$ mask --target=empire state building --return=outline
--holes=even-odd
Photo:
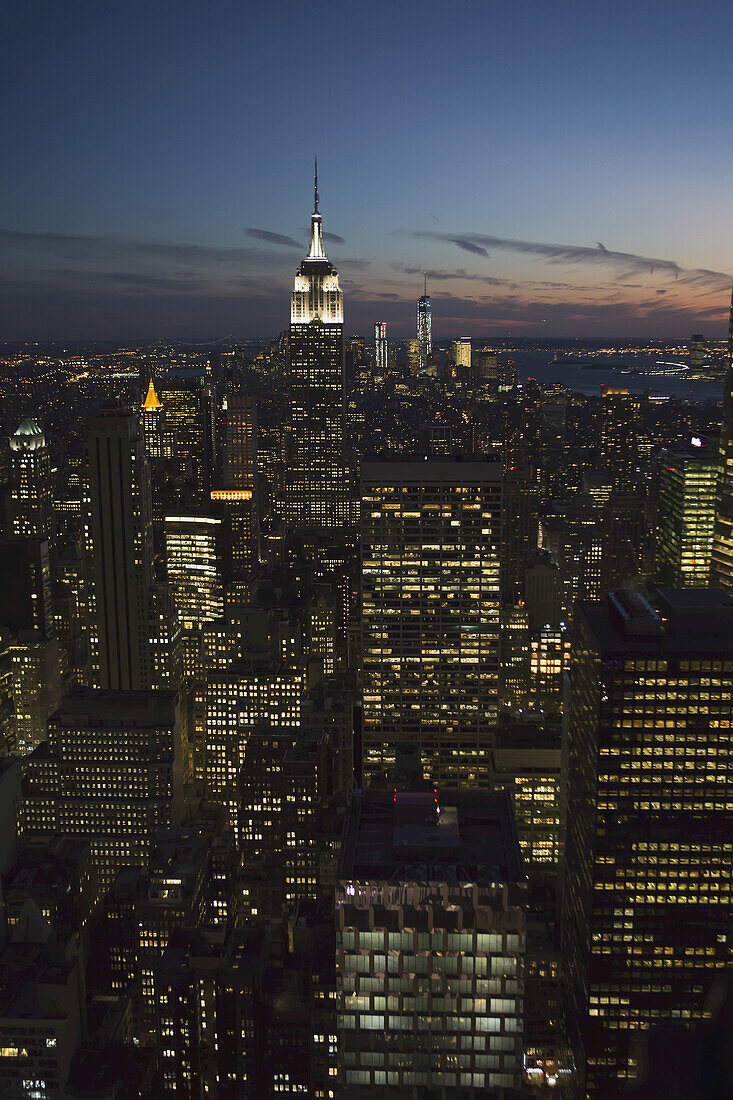
[[[322,219],[319,209],[318,181],[316,168],[314,209],[311,219],[310,250],[296,272],[291,302],[291,323],[289,333],[289,382],[291,401],[291,440],[290,469],[285,492],[285,519],[291,527],[337,528],[347,524],[349,494],[344,448],[345,402],[343,303],[338,274],[324,252]]]

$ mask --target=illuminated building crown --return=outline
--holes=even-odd
[[[291,324],[306,324],[317,320],[324,324],[343,324],[343,298],[339,283],[338,273],[326,256],[324,249],[322,219],[319,209],[317,162],[315,164],[314,208],[311,218],[311,238],[309,252],[302,262],[295,276],[293,293],[291,297]]]

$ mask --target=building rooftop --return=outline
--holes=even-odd
[[[688,588],[684,589],[660,588],[650,601],[638,593],[622,590],[609,594],[608,601],[595,603],[579,603],[578,619],[585,622],[600,652],[606,653],[621,652],[625,654],[733,654],[733,597],[721,589]]]
[[[523,881],[524,873],[511,803],[505,795],[470,791],[440,791],[432,788],[427,790],[368,790],[355,792],[347,812],[339,866],[339,879],[390,881],[474,883]]]
[[[176,691],[108,691],[89,689],[82,689],[71,692],[65,696],[58,710],[52,716],[50,720],[64,726],[71,726],[77,724],[91,725],[104,724],[112,726],[170,727],[175,724],[178,696]]]

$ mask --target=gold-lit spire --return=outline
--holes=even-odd
[[[155,391],[152,377],[151,377],[146,398],[142,406],[143,411],[148,412],[153,411],[157,411],[162,408],[162,404],[159,399]]]

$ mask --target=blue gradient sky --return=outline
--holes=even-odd
[[[0,339],[151,338],[162,336],[273,335],[286,325],[298,249],[247,234],[251,228],[303,240],[311,207],[312,153],[318,152],[325,228],[346,240],[328,247],[345,287],[347,330],[366,332],[375,318],[387,319],[394,337],[412,334],[422,269],[430,270],[436,335],[656,335],[723,334],[733,260],[732,199],[733,7],[728,3],[663,0],[495,3],[491,0],[409,3],[272,3],[210,2],[45,3],[29,0],[5,11],[1,73],[4,165],[0,177]]]

